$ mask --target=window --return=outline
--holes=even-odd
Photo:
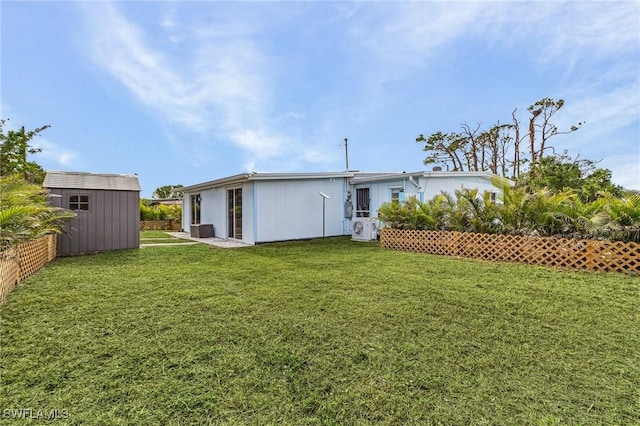
[[[89,195],[69,195],[69,210],[78,210],[89,211]]]
[[[497,200],[497,193],[495,192],[490,192],[490,202],[491,204],[495,204]]]
[[[356,188],[356,217],[370,217],[370,203],[369,188]]]
[[[398,188],[392,188],[391,191],[391,199],[392,203],[398,203],[403,200],[401,200],[401,195],[402,189]]]
[[[197,225],[201,223],[201,198],[200,194],[196,194],[190,196],[191,224],[193,225]]]

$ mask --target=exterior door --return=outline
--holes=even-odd
[[[242,188],[236,188],[234,189],[227,190],[227,204],[228,208],[227,217],[228,224],[227,229],[227,237],[242,240]]]
[[[368,187],[366,188],[356,188],[356,217],[370,217],[370,191]]]

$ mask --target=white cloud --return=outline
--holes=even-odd
[[[126,17],[114,3],[91,3],[83,6],[90,34],[87,49],[94,61],[108,72],[131,92],[137,100],[158,115],[160,119],[178,124],[186,131],[205,135],[215,133],[232,135],[231,141],[253,155],[268,158],[281,151],[280,145],[286,140],[276,131],[264,127],[258,136],[268,142],[268,146],[252,144],[255,135],[244,130],[248,123],[260,124],[268,121],[265,110],[270,101],[271,93],[267,79],[269,66],[265,57],[241,24],[235,32],[208,31],[198,27],[186,27],[181,29],[182,50],[180,57],[170,54],[168,50],[154,47],[155,42],[147,32]],[[166,14],[161,22],[161,26],[178,32],[179,22],[173,14]]]
[[[65,149],[54,143],[42,137],[37,137],[31,141],[31,145],[35,148],[43,149],[40,153],[34,155],[38,157],[36,161],[41,162],[40,157],[44,163],[43,166],[46,169],[51,169],[58,168],[67,169],[71,167],[76,167],[78,163],[79,157],[78,153],[74,151]]]
[[[541,54],[535,55],[539,60],[551,62],[560,61],[574,63],[581,61],[602,60],[606,58],[618,57],[626,53],[637,53],[638,45],[638,33],[640,24],[638,23],[639,11],[637,2],[574,2],[551,8],[543,18],[546,23],[544,30],[539,34]],[[532,25],[530,34],[536,34]]]
[[[174,11],[170,11],[164,15],[160,23],[161,26],[165,28],[170,29],[176,28],[178,24],[177,23],[174,16]]]
[[[640,81],[635,81],[625,85],[621,85],[608,90],[601,89],[595,90],[581,90],[577,88],[568,94],[570,99],[574,99],[566,106],[565,127],[578,122],[586,122],[585,127],[596,136],[602,136],[638,121],[640,114]]]
[[[357,22],[350,34],[355,42],[364,49],[363,57],[372,56],[375,66],[369,65],[368,77],[372,87],[369,92],[371,111],[361,111],[372,117],[388,103],[391,95],[385,87],[387,80],[417,78],[435,62],[464,54],[466,48],[487,48],[525,59],[542,74],[554,68],[566,74],[557,77],[566,79],[566,88],[557,95],[568,102],[555,121],[561,129],[568,129],[571,124],[586,122],[585,126],[572,137],[554,139],[561,149],[568,147],[571,154],[595,160],[602,158],[602,152],[616,152],[619,148],[629,152],[628,143],[637,143],[637,130],[634,140],[614,140],[611,135],[620,134],[619,130],[637,125],[640,114],[640,84],[638,70],[638,52],[640,48],[640,9],[637,2],[491,2],[419,3],[393,5],[373,3],[374,14],[353,17]],[[639,173],[636,155],[627,160],[607,154],[607,164],[618,177],[637,183]],[[556,95],[543,92],[539,97]],[[461,96],[452,87],[452,95]]]
[[[258,160],[266,159],[279,156],[283,154],[290,142],[280,136],[271,135],[270,133],[257,130],[242,129],[230,135],[231,140],[238,146],[250,153]]]
[[[387,83],[403,80],[416,80],[435,61],[445,61],[469,45],[501,49],[511,55],[526,59],[541,72],[560,63],[573,76],[562,95],[568,102],[561,116],[571,122],[588,121],[589,132],[606,135],[609,130],[633,123],[638,106],[637,96],[626,96],[624,92],[638,90],[637,59],[630,58],[638,51],[638,3],[553,2],[425,2],[383,3],[330,3],[330,26],[318,21],[308,29],[302,23],[320,6],[276,7],[258,2],[254,8],[215,5],[216,15],[206,17],[181,15],[180,3],[173,4],[154,21],[161,34],[155,34],[126,15],[128,4],[93,3],[83,4],[89,36],[87,50],[95,62],[125,87],[139,101],[162,120],[178,126],[172,140],[199,145],[189,150],[203,156],[229,142],[243,151],[246,168],[291,167],[301,164],[339,164],[340,152],[330,147],[337,134],[349,129],[375,128],[373,121],[393,104],[394,95]],[[280,53],[271,36],[275,32],[279,38],[305,33],[305,40],[323,39],[324,43],[341,40],[335,51],[343,61],[335,61],[340,70],[325,70],[340,79],[347,75],[356,87],[348,87],[348,96],[331,86],[325,93],[320,88],[307,99],[286,93],[290,67],[298,78],[314,78],[303,71],[307,65],[292,62],[306,55]],[[612,63],[597,76],[582,70],[582,63]],[[306,81],[298,86],[312,91],[323,82]],[[293,105],[279,106],[280,98],[293,99]],[[302,51],[307,47],[320,48],[292,42],[293,48]],[[338,29],[343,32],[329,36],[322,31]],[[295,105],[297,98],[312,105]]]
[[[144,33],[121,15],[114,5],[107,3],[92,3],[84,5],[84,10],[90,23],[91,33],[88,49],[93,59],[132,92],[137,99],[147,106],[159,111],[166,119],[177,122],[189,127],[202,127],[202,120],[194,111],[199,105],[189,99],[190,87],[170,66],[168,58],[161,53],[150,48],[145,41]]]
[[[464,40],[490,46],[499,45],[518,48],[534,62],[542,65],[560,62],[575,63],[581,60],[604,59],[627,53],[637,54],[639,26],[638,20],[639,12],[638,3],[633,1],[622,2],[425,2],[389,4],[383,3],[372,3],[370,10],[375,11],[371,15],[363,14],[353,24],[350,35],[376,59],[380,66],[376,71],[387,76],[395,76],[428,64],[427,60],[443,53],[442,48],[453,49],[451,53],[455,55],[459,47],[452,43]]]

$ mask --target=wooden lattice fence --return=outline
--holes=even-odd
[[[164,230],[181,231],[181,223],[177,221],[169,220],[144,221],[143,221],[141,219],[140,224],[140,231],[159,230]]]
[[[0,252],[0,302],[2,302],[18,283],[38,271],[46,264],[56,257],[56,235],[52,234],[41,238],[23,243]]]
[[[380,243],[382,247],[398,250],[421,252],[440,255],[457,256],[494,261],[515,262],[556,267],[636,274],[640,273],[640,244],[632,242],[566,239],[562,238],[501,235],[439,231],[430,231],[381,229]]]

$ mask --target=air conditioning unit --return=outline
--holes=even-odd
[[[377,227],[374,221],[370,218],[362,218],[358,217],[353,219],[352,224],[352,240],[366,241],[377,240]]]

